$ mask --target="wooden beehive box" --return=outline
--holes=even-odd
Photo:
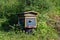
[[[36,16],[37,16],[37,12],[31,11],[27,11],[29,12],[24,12],[18,13],[18,24],[19,24],[24,28],[36,28],[37,21]]]

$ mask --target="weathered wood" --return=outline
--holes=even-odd
[[[17,14],[18,16],[18,24],[20,23],[20,24],[25,26],[22,27],[27,28],[36,28],[36,26],[37,20],[36,22],[37,18],[36,20],[37,12],[33,11],[28,11],[26,12],[22,12]],[[29,22],[29,20],[33,20],[31,21],[32,23]],[[24,22],[22,23],[19,22]],[[27,25],[28,25],[28,26],[27,27]]]

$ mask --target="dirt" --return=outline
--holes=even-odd
[[[59,37],[58,40],[60,40],[60,16],[58,15],[49,15],[49,19],[47,20],[47,24],[54,27],[58,32]]]

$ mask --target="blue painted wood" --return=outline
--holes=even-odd
[[[26,26],[36,26],[36,23],[35,18],[26,18]]]
[[[19,18],[19,22],[21,26],[24,26],[25,20],[24,22],[24,18],[20,19]]]

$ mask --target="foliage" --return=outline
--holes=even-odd
[[[60,15],[60,0],[0,0],[0,40],[10,40],[8,39],[15,40],[57,40],[57,35],[56,30],[52,27],[48,25],[47,25],[46,21],[49,19],[50,19],[48,15],[49,13],[49,15],[53,13]],[[26,35],[24,30],[22,33],[21,27],[16,25],[17,23],[17,17],[16,13],[22,12],[25,11],[33,11],[33,10],[38,12],[37,20],[38,18],[37,28],[35,29],[33,29],[33,33],[31,34],[26,33]],[[29,1],[29,2],[28,3],[28,1]],[[30,4],[29,5],[29,3],[30,3]]]

